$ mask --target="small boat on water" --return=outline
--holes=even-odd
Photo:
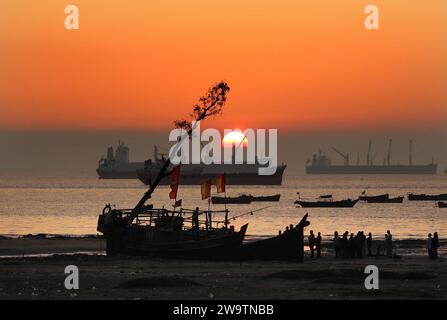
[[[252,201],[259,202],[278,202],[280,199],[280,194],[275,194],[277,195],[265,196],[252,196]]]
[[[367,200],[368,203],[403,203],[404,197],[405,196],[398,196],[400,197],[389,198],[385,200]]]
[[[408,194],[408,200],[413,201],[446,201],[447,199],[447,194],[430,195],[424,194],[415,194],[412,193]]]
[[[447,203],[445,202],[439,201],[438,203],[438,207],[441,208],[447,208]]]
[[[297,204],[304,208],[328,208],[332,207],[339,208],[347,208],[354,207],[357,202],[360,200],[358,199],[353,200],[351,199],[348,199],[344,200],[337,200],[339,201],[333,200],[330,201],[326,200],[311,201],[297,200],[296,199],[295,204]]]
[[[380,195],[370,196],[366,195],[363,193],[359,198],[360,200],[369,202],[372,201],[384,201],[389,199],[389,194],[384,194]]]
[[[280,199],[280,194],[273,195],[269,196],[260,196],[246,195],[244,194],[237,197],[224,197],[212,196],[211,200],[213,204],[247,204],[253,202],[278,202]]]
[[[382,194],[384,195],[369,196],[363,195],[359,197],[360,200],[365,201],[368,203],[402,203],[404,198],[403,196],[396,197],[392,198],[389,197],[389,194]]]
[[[251,203],[253,197],[245,195],[241,195],[237,197],[223,197],[215,196],[211,197],[211,202],[214,204],[247,204]]]

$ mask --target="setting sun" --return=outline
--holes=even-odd
[[[242,145],[246,146],[248,141],[247,138],[242,132],[238,131],[231,131],[224,136],[223,141],[224,145],[226,146],[235,145],[237,148],[242,142]]]

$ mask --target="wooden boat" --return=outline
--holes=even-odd
[[[412,193],[408,194],[408,200],[413,201],[443,201],[447,200],[447,194],[430,195],[424,194],[415,194]]]
[[[438,207],[441,208],[447,208],[447,203],[445,202],[439,201],[438,203]]]
[[[235,197],[222,197],[214,196],[211,198],[211,202],[214,204],[248,204],[252,202],[252,196],[242,195],[241,196]]]
[[[404,197],[405,196],[400,196],[398,197],[390,198],[383,200],[367,200],[368,203],[403,203]]]
[[[363,201],[372,202],[385,201],[389,199],[389,194],[381,194],[383,195],[379,195],[373,196],[363,195],[359,196],[359,199]]]
[[[105,234],[107,249],[107,255],[115,255],[119,254],[137,256],[144,256],[162,258],[191,259],[213,259],[229,255],[241,246],[248,226],[246,223],[237,232],[232,227],[228,228],[226,223],[222,228],[212,227],[209,211],[197,211],[197,215],[206,214],[206,222],[196,220],[198,225],[188,228],[184,226],[184,220],[195,221],[192,217],[186,218],[185,214],[193,214],[194,210],[182,210],[177,212],[164,209],[154,209],[150,207],[141,212],[133,223],[129,223],[128,218],[132,211],[124,209],[117,210],[108,208],[99,217],[97,230]]]
[[[383,194],[385,195],[371,196],[363,196],[359,197],[359,199],[367,202],[368,203],[402,203],[404,198],[403,196],[396,197],[392,198],[389,197],[389,194]]]
[[[275,194],[277,195],[265,196],[250,196],[252,197],[252,201],[263,202],[278,202],[280,199],[280,194]]]
[[[338,208],[347,208],[355,206],[355,204],[360,200],[358,199],[353,200],[349,199],[345,199],[347,200],[329,201],[320,200],[318,201],[305,201],[299,200],[295,201],[295,205],[296,203],[302,207],[307,208],[311,207],[316,208],[316,207],[323,208],[335,207]]]
[[[303,260],[304,252],[303,229],[311,223],[307,221],[308,215],[306,214],[296,226],[290,225],[284,232],[280,232],[277,236],[266,239],[243,244],[238,252],[239,259],[244,260],[272,260],[293,261],[297,261],[301,262]]]
[[[246,195],[244,194],[237,197],[224,197],[212,196],[211,200],[213,204],[247,204],[253,202],[276,202],[280,200],[280,194],[278,194],[270,196],[260,196]]]

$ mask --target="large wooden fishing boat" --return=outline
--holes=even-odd
[[[181,209],[177,211],[162,209],[155,209],[150,206],[146,207],[133,223],[129,223],[129,218],[132,213],[132,209],[112,209],[108,204],[99,217],[97,230],[106,236],[107,255],[145,256],[154,258],[216,260],[274,260],[303,261],[303,236],[304,228],[310,224],[306,214],[297,225],[290,225],[276,236],[261,240],[243,243],[248,224],[244,224],[237,232],[228,222],[228,210],[218,211],[209,211]],[[212,221],[212,215],[219,213],[225,213],[225,220]],[[205,220],[199,220],[198,216],[205,216]],[[184,224],[188,222],[192,223],[189,227]]]
[[[218,228],[218,224],[223,221],[211,221],[212,214],[217,212],[181,209],[177,211],[163,209],[155,209],[150,206],[145,208],[130,224],[131,209],[125,209],[115,210],[106,205],[98,221],[98,231],[105,234],[107,246],[107,255],[114,255],[118,254],[167,258],[190,259],[211,259],[226,256],[231,252],[241,246],[247,229],[247,224],[243,225],[238,232],[232,227],[228,227],[227,223]],[[205,221],[199,220],[201,215],[206,215]],[[191,226],[186,226],[185,221],[191,221]]]

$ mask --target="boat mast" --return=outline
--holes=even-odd
[[[210,88],[206,96],[200,98],[200,105],[195,104],[192,115],[196,124],[200,121],[206,119],[207,117],[216,115],[222,113],[222,109],[226,101],[226,95],[230,89],[226,82],[220,82]],[[164,163],[155,180],[151,182],[148,190],[144,194],[132,211],[128,218],[128,222],[132,223],[135,218],[143,211],[146,201],[151,198],[151,196],[163,178],[171,175],[172,171],[167,171],[171,163],[170,158],[165,159],[163,156]],[[183,120],[181,121],[175,121],[176,127],[187,130],[187,132],[181,137],[181,141],[190,137],[195,127],[191,127],[187,121]],[[180,147],[180,144],[176,145]],[[177,150],[173,152],[175,154]]]
[[[391,154],[392,144],[392,139],[389,139],[388,151],[387,158],[387,165],[390,166],[391,160],[390,162],[391,158]]]
[[[372,165],[371,155],[372,141],[370,138],[369,142],[367,154],[366,164],[369,166],[370,165]]]

